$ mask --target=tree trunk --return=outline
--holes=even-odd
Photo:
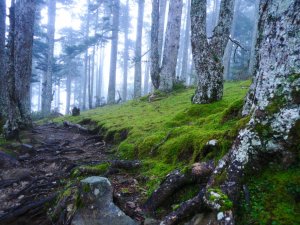
[[[166,11],[167,7],[168,0],[159,0],[158,2],[159,5],[157,9],[157,13],[159,14],[159,20],[158,18],[159,23],[158,28],[158,46],[159,62],[159,66],[161,66],[162,60],[163,46],[164,42],[165,26]]]
[[[122,93],[122,97],[123,101],[126,101],[127,99],[127,87],[128,69],[129,51],[129,40],[128,36],[129,30],[129,0],[126,1],[126,6],[124,18],[125,22],[124,27],[125,25],[124,36],[124,47],[123,60],[124,58],[123,67],[123,82]]]
[[[6,138],[11,138],[17,135],[19,130],[31,126],[30,109],[30,85],[32,69],[32,56],[33,34],[35,7],[35,1],[31,0],[21,0],[14,4],[13,2],[10,11],[10,26],[8,46],[9,50],[7,78],[8,82],[8,119],[4,127],[4,134]]]
[[[70,114],[70,109],[71,93],[71,81],[72,83],[71,74],[69,70],[67,74],[66,87],[66,107],[65,114],[68,115]]]
[[[118,50],[118,46],[119,18],[119,10],[120,4],[119,0],[113,0],[113,6],[112,11],[113,17],[113,21],[112,28],[113,26],[112,37],[111,49],[110,68],[109,86],[108,89],[108,101],[107,99],[108,104],[114,104],[115,102],[116,79],[117,59]]]
[[[102,93],[102,88],[103,72],[103,68],[104,64],[103,66],[104,60],[104,48],[102,47],[100,48],[99,59],[99,84],[98,95],[101,101]]]
[[[248,76],[252,77],[252,76],[256,75],[254,74],[256,63],[255,49],[257,38],[258,21],[259,15],[259,4],[260,0],[256,0],[255,5],[255,9],[254,20],[255,22],[252,33],[252,41],[251,46],[250,59],[248,72]]]
[[[200,104],[210,103],[216,101],[221,100],[223,96],[223,69],[222,60],[229,37],[233,15],[234,1],[232,0],[222,0],[221,4],[219,20],[218,24],[213,31],[213,35],[209,42],[207,41],[206,26],[206,1],[192,0],[191,18],[191,22],[192,38],[191,36],[193,57],[197,74],[198,82],[197,89],[192,99],[193,103]]]
[[[56,6],[56,0],[48,0],[48,15],[47,36],[47,42],[48,46],[47,55],[47,69],[45,73],[44,74],[43,80],[42,101],[42,112],[45,116],[50,114],[51,110],[51,103],[53,99],[52,92],[52,83],[53,67],[54,45],[55,28]]]
[[[166,92],[171,91],[176,80],[176,68],[178,52],[179,47],[181,22],[182,8],[183,5],[182,0],[171,0],[169,10],[168,21],[166,33],[165,42],[162,65],[160,76],[160,85],[159,89]]]
[[[160,74],[159,76],[160,70],[160,66],[159,43],[159,0],[153,0],[152,3],[152,12],[151,16],[152,20],[151,29],[151,49],[150,53],[151,67],[151,78],[154,89],[158,89],[159,88],[160,80]]]
[[[6,26],[5,22],[6,18],[6,1],[4,0],[0,0],[0,126],[1,126],[4,118],[3,118],[6,113],[5,112],[5,106],[6,99],[5,97],[6,93],[6,89],[5,82],[6,84],[5,73],[5,57],[6,59],[5,50],[5,36]]]
[[[224,68],[224,79],[227,80],[232,80],[232,75],[230,70],[231,68],[231,59],[233,44],[230,40],[227,44],[225,51],[223,60]],[[235,0],[234,14],[232,24],[231,32],[230,36],[235,39],[234,35],[236,31],[238,12],[240,11],[241,1],[243,0]]]
[[[245,168],[251,168],[258,167],[259,156],[263,154],[281,154],[299,149],[299,143],[300,105],[299,97],[300,67],[294,63],[300,60],[300,56],[296,49],[299,49],[300,43],[299,37],[295,33],[300,30],[300,0],[270,0],[260,2],[260,13],[258,31],[261,34],[256,46],[258,63],[258,69],[253,83],[247,97],[247,101],[244,107],[244,113],[251,115],[251,120],[245,129],[241,130],[234,144],[228,154],[222,159],[214,172],[207,188],[210,188],[216,185],[216,179],[221,173],[226,174],[227,179],[219,185],[235,204],[241,189],[241,181],[243,177]],[[232,213],[229,211],[224,214],[224,224],[233,224],[233,220]],[[215,210],[219,211],[209,198],[210,193],[207,193],[205,198],[208,205]]]
[[[86,108],[87,93],[88,79],[88,48],[85,52],[84,59],[84,72],[83,87],[83,91],[82,110],[85,110]],[[90,18],[90,14],[89,10],[90,0],[88,0],[87,3],[87,13],[86,18],[87,16],[85,31],[85,40],[87,41],[89,37]]]
[[[135,65],[134,84],[134,98],[142,97],[141,96],[142,74],[142,59],[141,55],[142,45],[142,34],[143,28],[144,8],[144,0],[139,0],[138,5],[138,14],[137,33],[136,39],[135,54]]]
[[[190,16],[191,0],[188,0],[187,5],[188,8],[187,9],[186,22],[184,38],[183,55],[182,66],[180,75],[181,79],[185,84],[187,81],[187,70],[189,58],[189,54],[190,36],[190,29],[191,25]]]

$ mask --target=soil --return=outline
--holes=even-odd
[[[112,154],[112,147],[102,140],[101,135],[88,133],[78,129],[50,123],[38,126],[34,126],[32,130],[27,131],[23,131],[20,135],[19,141],[5,146],[0,146],[0,150],[9,151],[11,154],[7,155],[0,151],[0,225],[7,225],[36,225],[34,224],[44,225],[53,224],[48,215],[49,205],[55,203],[55,199],[66,184],[65,180],[69,178],[73,170],[78,166],[98,164],[104,162],[115,159],[115,154]],[[120,171],[108,176],[114,188],[114,202],[127,214],[138,221],[142,221],[140,206],[143,197],[140,190],[137,174]],[[1,162],[1,153],[6,159]]]

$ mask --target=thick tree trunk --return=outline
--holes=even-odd
[[[32,56],[33,34],[35,7],[35,1],[31,0],[20,0],[15,6],[13,2],[10,12],[10,26],[8,48],[9,48],[8,67],[7,75],[8,83],[8,119],[4,128],[4,135],[8,138],[14,137],[18,132],[18,130],[31,126],[30,111],[30,86],[32,67]]]
[[[89,109],[93,108],[92,107],[92,71],[90,70],[92,70],[91,66],[92,68],[91,63],[91,57],[89,54],[88,59],[88,101]]]
[[[144,86],[143,91],[144,95],[147,95],[149,92],[149,80],[150,68],[150,64],[151,63],[147,62],[146,65],[144,77]]]
[[[206,1],[192,0],[191,19],[191,23],[192,35],[191,39],[192,43],[193,56],[198,79],[197,89],[193,98],[193,103],[200,104],[210,103],[216,101],[221,100],[223,96],[223,69],[222,60],[227,43],[229,39],[234,7],[234,0],[222,0],[221,3],[219,21],[213,32],[213,35],[209,42],[207,41],[206,24]]]
[[[71,93],[71,81],[72,83],[71,75],[70,71],[68,71],[66,83],[66,107],[65,114],[68,115],[70,114],[70,109]]]
[[[150,53],[151,65],[151,78],[154,89],[159,89],[160,79],[159,72],[160,74],[160,68],[159,63],[160,65],[159,45],[158,38],[159,40],[159,0],[153,0],[152,3],[152,11],[151,18],[152,16],[151,33],[151,49]]]
[[[5,114],[6,97],[5,99],[6,93],[6,85],[5,72],[5,57],[6,59],[5,50],[5,36],[6,26],[5,22],[6,16],[6,1],[4,0],[0,0],[0,124],[1,126],[1,121],[6,113]]]
[[[138,5],[138,14],[137,33],[136,39],[135,54],[135,65],[134,84],[134,98],[142,97],[141,96],[142,74],[142,60],[141,56],[142,44],[142,33],[143,29],[144,9],[144,0],[139,0]]]
[[[159,19],[158,32],[158,46],[159,62],[159,66],[161,66],[162,60],[164,39],[165,29],[165,24],[166,12],[168,0],[159,0],[159,5],[157,9],[157,13],[159,13]]]
[[[129,30],[129,0],[126,1],[126,6],[124,18],[124,24],[125,28],[124,33],[124,46],[123,61],[124,59],[123,66],[123,82],[122,93],[122,97],[123,101],[126,101],[127,99],[127,87],[128,69],[129,51],[129,40],[128,36]]]
[[[226,174],[227,179],[223,183],[219,185],[226,194],[235,202],[241,189],[241,182],[245,168],[254,168],[260,154],[281,154],[299,148],[300,100],[299,102],[300,70],[300,66],[294,63],[300,60],[300,56],[297,50],[300,46],[300,38],[295,33],[300,30],[300,0],[269,0],[260,2],[260,14],[258,32],[261,34],[256,46],[258,53],[258,69],[254,81],[247,98],[247,102],[244,107],[244,113],[251,115],[251,120],[245,129],[241,130],[233,146],[227,155],[222,159],[214,172],[207,188],[211,188],[216,186],[216,179],[221,173]],[[228,215],[221,219],[226,224],[233,224],[232,212],[229,211],[223,214]],[[220,210],[215,203],[208,199],[211,193],[207,193],[205,199],[206,203],[216,211]]]
[[[108,104],[114,104],[115,102],[116,82],[116,76],[117,62],[118,46],[119,18],[119,10],[120,4],[119,0],[113,0],[113,7],[112,11],[113,15],[113,23],[112,28],[113,26],[112,37],[111,50],[110,69],[109,85],[108,90],[108,101],[107,99]]]
[[[52,92],[52,79],[53,71],[52,67],[53,67],[54,45],[55,26],[56,8],[56,0],[48,0],[48,15],[47,36],[47,42],[48,46],[47,55],[47,69],[45,73],[44,74],[43,80],[42,99],[42,111],[45,116],[51,113],[51,103],[53,99]]]
[[[182,66],[180,76],[181,80],[185,83],[187,82],[187,70],[189,58],[189,54],[190,36],[191,25],[190,16],[191,4],[191,0],[187,0],[187,11],[185,28],[184,41],[183,49],[183,53]]]
[[[159,89],[166,92],[171,91],[176,80],[176,68],[180,37],[181,18],[182,12],[182,7],[183,5],[182,0],[171,0],[170,3],[168,18],[168,22],[167,26],[163,56],[162,66],[160,76],[160,85]]]

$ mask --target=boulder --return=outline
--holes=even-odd
[[[89,177],[81,181],[79,189],[80,196],[79,197],[79,208],[75,214],[71,224],[73,225],[134,225],[138,224],[134,220],[129,217],[122,211],[113,203],[113,190],[111,184],[108,179],[103,177],[93,176],[94,177]]]

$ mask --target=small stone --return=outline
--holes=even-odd
[[[224,213],[223,212],[219,212],[217,215],[217,220],[219,221],[223,219],[224,217]]]

